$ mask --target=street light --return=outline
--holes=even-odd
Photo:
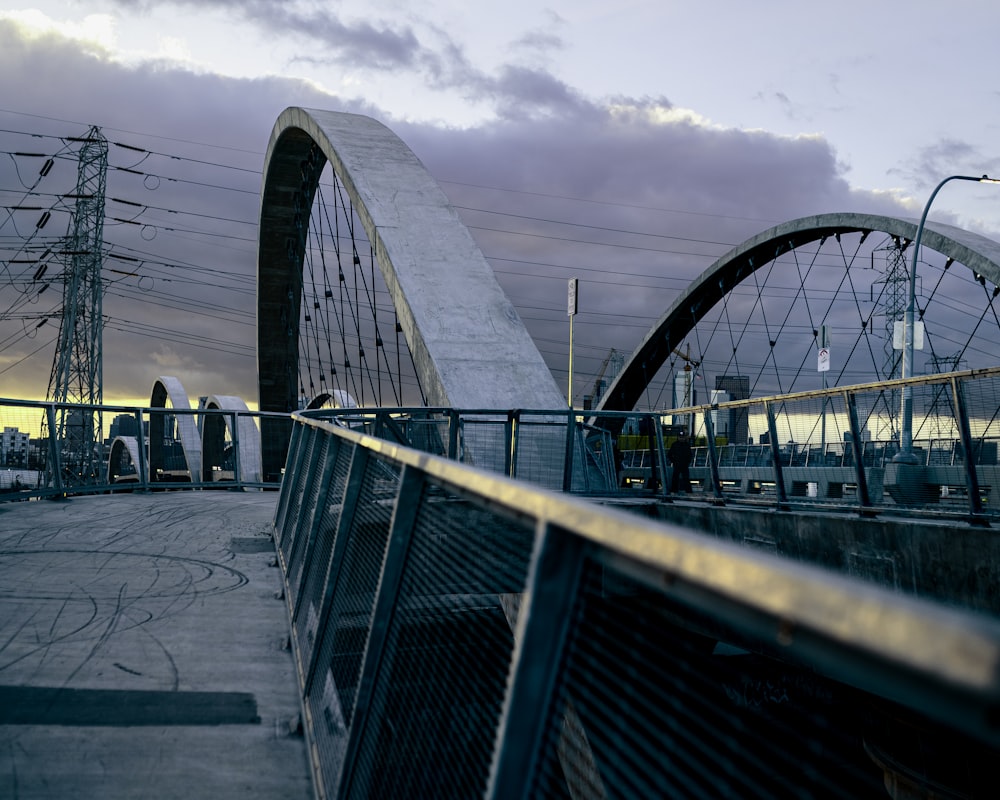
[[[908,303],[903,322],[903,330],[901,376],[904,379],[912,377],[914,356],[914,328],[916,303],[915,299],[918,255],[926,219],[931,206],[940,189],[947,183],[953,180],[959,180],[986,183],[1000,183],[1000,180],[990,178],[985,174],[980,177],[960,175],[953,175],[945,178],[935,187],[924,208],[915,236],[909,282],[909,290]],[[902,392],[900,451],[892,460],[899,463],[916,464],[920,461],[912,450],[912,388],[908,385],[903,385]]]

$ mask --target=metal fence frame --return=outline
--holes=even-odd
[[[533,531],[530,565],[521,589],[494,597],[506,613],[514,603],[513,646],[501,708],[493,723],[474,733],[491,741],[489,763],[475,765],[489,779],[475,790],[490,798],[534,797],[541,755],[553,737],[553,702],[568,639],[573,635],[584,563],[625,577],[668,604],[763,643],[781,657],[919,713],[994,750],[1000,746],[1000,626],[995,619],[904,596],[822,570],[716,540],[457,463],[304,414],[295,414],[292,441],[273,523],[292,629],[291,643],[299,675],[305,728],[318,798],[364,796],[357,771],[373,768],[358,761],[365,747],[365,730],[392,712],[383,701],[392,649],[390,630],[407,601],[399,592],[404,571],[414,568],[412,544],[417,517],[461,501],[471,510],[468,525],[489,524]],[[364,646],[354,670],[356,687],[345,693],[319,660],[348,610],[347,583],[354,581],[351,620],[363,620]],[[352,548],[375,547],[377,574],[366,577],[367,594],[358,594]],[[420,742],[420,764],[433,760],[440,742]],[[307,607],[304,588],[308,583],[318,608]],[[439,764],[443,776],[454,765]],[[348,697],[347,706],[329,699]],[[368,598],[360,609],[356,597]]]
[[[671,472],[668,451],[672,436],[661,422],[669,417],[693,419],[710,432],[715,414],[736,412],[766,418],[767,443],[719,443],[713,434],[699,437],[690,471],[694,496],[717,504],[744,503],[784,509],[825,507],[851,510],[869,517],[885,511],[903,515],[950,516],[986,525],[1000,514],[1000,465],[983,463],[977,454],[1000,449],[1000,402],[992,410],[988,436],[975,438],[970,429],[969,388],[987,387],[1000,379],[1000,367],[659,411],[500,410],[427,408],[337,409],[306,413],[379,437],[468,463],[462,444],[475,426],[494,426],[493,457],[489,464],[472,461],[509,477],[525,477],[547,488],[600,497],[649,497],[665,499],[670,495]],[[860,400],[897,391],[904,387],[933,389],[946,395],[956,435],[940,440],[915,438],[914,446],[924,459],[917,465],[895,463],[896,442],[868,440],[858,409]],[[836,403],[847,423],[843,438],[822,447],[808,443],[781,445],[777,431],[777,417],[799,406],[825,406]],[[549,469],[531,471],[527,443],[545,429],[549,439],[533,450],[536,463],[541,446]],[[625,451],[619,444],[626,439],[639,446]],[[631,458],[642,455],[643,466],[632,465]],[[426,435],[426,426],[437,426],[434,437]],[[411,435],[416,425],[424,425],[420,436]],[[621,433],[629,426],[635,433],[622,439]]]
[[[32,436],[37,445],[39,462],[30,470],[26,464],[16,472],[35,474],[35,482],[20,482],[17,487],[5,485],[0,493],[0,502],[59,497],[67,495],[131,491],[147,491],[184,488],[197,489],[277,489],[281,482],[267,479],[243,461],[260,459],[260,424],[263,419],[278,418],[287,421],[289,415],[228,409],[147,408],[127,406],[67,404],[0,398],[0,419],[16,421],[37,414],[38,425],[48,433],[44,440]],[[149,442],[139,443],[135,437],[118,437],[133,440],[123,447],[136,472],[126,475],[110,475],[110,458],[115,447],[113,442],[106,442],[102,474],[83,478],[70,474],[64,462],[63,448],[51,432],[57,430],[56,418],[59,411],[70,411],[104,417],[126,415],[135,417],[137,430],[150,430],[150,420],[167,416],[190,418],[197,437],[198,459],[192,459],[188,453],[177,465],[178,469],[157,471],[151,461]],[[220,460],[227,450],[232,469],[223,470],[221,465],[201,462],[203,446],[213,452],[213,460]],[[204,466],[212,470],[213,480],[206,480]],[[0,469],[11,469],[13,475],[14,467],[0,464]]]

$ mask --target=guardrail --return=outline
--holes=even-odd
[[[261,474],[261,419],[275,417],[287,422],[288,415],[224,409],[144,408],[112,405],[94,406],[0,398],[0,502],[76,494],[182,488],[278,489],[280,477]]]
[[[352,428],[556,490],[602,497],[670,496],[674,469],[669,451],[681,428],[694,433],[689,479],[672,488],[715,503],[735,502],[761,504],[782,508],[822,506],[853,509],[869,516],[882,510],[987,520],[1000,512],[1000,368],[996,368],[650,412],[582,412],[578,410],[482,410],[420,408],[331,410],[318,415]],[[896,425],[900,388],[911,386],[914,405],[914,464],[897,463]]]
[[[884,796],[885,787],[961,792],[992,784],[1000,746],[1000,627],[995,618],[936,605],[747,548],[741,548],[407,447],[325,420],[297,413],[274,521],[276,546],[284,580],[316,797],[565,798]]]

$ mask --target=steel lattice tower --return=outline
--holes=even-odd
[[[103,323],[102,300],[103,233],[108,155],[108,141],[95,125],[84,137],[72,140],[80,143],[75,203],[65,247],[63,309],[58,339],[48,389],[48,399],[55,402],[99,406],[103,399],[102,350]],[[102,423],[100,410],[87,411],[59,409],[57,413],[58,438],[67,459],[63,467],[70,467],[80,479],[86,480],[98,474],[102,463],[101,445]]]
[[[893,332],[896,321],[902,319],[906,307],[909,282],[909,271],[905,256],[905,251],[908,243],[895,239],[892,245],[884,249],[885,257],[884,277],[873,284],[884,284],[885,289],[881,292],[879,304],[884,323],[883,362],[881,380],[889,380],[900,377],[901,366],[900,351],[896,351],[893,346]],[[885,409],[889,427],[888,438],[896,438],[898,434],[897,427],[897,410],[899,406],[896,389],[888,392],[889,398]]]

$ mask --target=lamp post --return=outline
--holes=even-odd
[[[908,303],[903,322],[903,330],[901,376],[904,379],[912,377],[914,356],[914,331],[916,304],[916,286],[918,255],[926,219],[931,206],[937,194],[946,183],[955,180],[959,180],[986,183],[1000,183],[1000,180],[992,179],[987,175],[980,176],[952,175],[941,180],[931,194],[924,208],[915,236],[909,281]],[[913,452],[912,443],[912,415],[913,409],[912,388],[908,385],[903,385],[902,392],[900,450],[892,460],[897,463],[916,464],[920,461]]]

